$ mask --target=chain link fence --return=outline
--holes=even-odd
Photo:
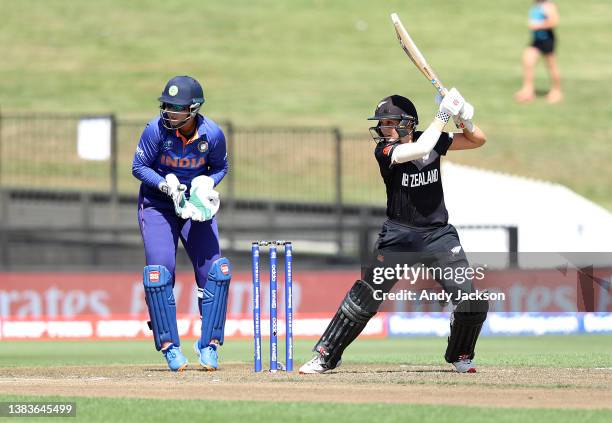
[[[346,135],[336,128],[239,127],[227,121],[220,123],[226,135],[231,170],[219,187],[225,199],[236,199],[282,201],[302,203],[384,205],[384,189],[373,154],[374,144],[367,133]],[[72,190],[114,194],[137,194],[139,183],[131,174],[131,165],[134,151],[146,121],[113,119],[111,157],[107,160],[87,160],[79,156],[77,149],[77,127],[84,116],[68,115],[28,115],[0,114],[0,188]]]
[[[99,191],[109,192],[111,188],[111,161],[91,161],[80,158],[77,152],[77,126],[80,116],[33,115],[9,115],[0,117],[0,186],[6,187],[42,189],[57,188],[61,189]]]

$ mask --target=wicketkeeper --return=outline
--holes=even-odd
[[[219,208],[219,195],[214,189],[228,172],[225,135],[217,124],[199,113],[204,100],[203,90],[199,82],[188,76],[178,76],[169,80],[160,97],[160,114],[146,125],[136,149],[132,167],[132,174],[141,181],[138,205],[138,218],[146,255],[146,266],[143,274],[144,290],[156,349],[162,352],[171,370],[182,371],[187,365],[187,360],[181,351],[176,318],[176,305],[173,293],[177,245],[179,237],[192,263],[198,288],[198,306],[202,319],[200,339],[194,343],[201,367],[212,371],[218,368],[218,346],[223,344],[228,292],[231,276],[229,259],[221,257],[217,224],[214,216]]]
[[[387,220],[383,225],[374,249],[373,261],[392,267],[398,256],[405,256],[407,264],[425,263],[429,266],[456,268],[469,266],[455,227],[449,224],[440,175],[440,159],[450,150],[463,150],[477,148],[485,144],[486,138],[482,130],[473,124],[474,107],[464,99],[454,87],[441,101],[437,114],[424,132],[415,130],[419,122],[416,108],[410,100],[398,95],[387,96],[377,105],[374,116],[368,119],[378,121],[378,125],[369,129],[376,143],[375,154],[386,189],[387,197]],[[381,285],[373,284],[373,272],[371,266],[364,271],[361,280],[357,280],[345,297],[335,315],[314,348],[316,356],[301,367],[300,374],[323,373],[340,365],[343,352],[361,332],[380,307],[380,295],[374,295],[374,290],[389,292],[398,280],[391,280]],[[453,364],[457,372],[475,372],[474,355],[475,345],[488,311],[488,303],[476,300],[455,303],[451,321],[451,330],[445,355],[446,361]],[[451,279],[437,280],[446,292],[472,292],[472,283],[457,283]],[[443,128],[451,118],[463,129],[462,133],[443,132]]]

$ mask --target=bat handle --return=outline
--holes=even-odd
[[[432,83],[440,95],[440,96],[444,97],[448,92],[448,91],[440,82],[436,80],[431,80]]]

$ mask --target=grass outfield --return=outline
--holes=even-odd
[[[479,341],[477,363],[485,365],[497,365],[539,367],[612,367],[612,337],[600,335],[552,336],[536,337],[484,337]],[[101,341],[37,342],[19,341],[15,342],[3,342],[0,352],[0,367],[14,367],[122,364],[163,364],[164,360],[149,341]],[[419,365],[442,364],[446,340],[442,337],[416,337],[412,338],[393,338],[381,340],[358,339],[345,353],[345,362],[358,363],[414,364]],[[252,362],[253,347],[251,341],[240,340],[227,342],[221,349],[221,359],[228,362]],[[312,340],[297,340],[295,344],[295,363],[302,363],[311,357]],[[193,362],[192,341],[183,341],[183,349],[187,357]],[[279,358],[284,356],[284,343],[279,341]],[[264,340],[264,359],[267,359],[268,343]]]
[[[348,132],[367,133],[367,118],[380,98],[394,92],[410,95],[419,107],[423,123],[434,113],[433,90],[404,55],[395,39],[388,13],[398,11],[417,42],[444,82],[457,86],[476,107],[476,121],[490,136],[486,148],[451,156],[457,162],[559,182],[612,209],[612,168],[608,165],[612,110],[611,95],[612,59],[606,51],[612,35],[612,3],[606,0],[560,1],[561,25],[559,29],[559,58],[566,98],[565,103],[551,107],[541,99],[530,105],[515,105],[511,94],[520,87],[520,55],[529,38],[526,25],[529,0],[470,0],[448,7],[448,1],[428,0],[370,2],[363,0],[298,0],[289,2],[236,0],[230,4],[169,0],[162,2],[103,0],[96,2],[75,2],[70,0],[20,1],[0,0],[2,23],[0,29],[0,74],[3,82],[0,91],[0,106],[3,112],[59,111],[81,113],[117,112],[122,117],[136,117],[144,121],[156,112],[155,100],[164,82],[173,74],[190,73],[202,79],[208,99],[204,112],[217,119],[231,119],[238,125],[314,125],[337,126]],[[540,91],[547,88],[547,78],[541,64],[536,75]]]
[[[205,415],[205,421],[234,422],[242,419],[258,422],[315,422],[328,421],[332,418],[339,422],[412,422],[427,423],[454,422],[477,423],[494,421],[498,423],[513,422],[565,422],[574,423],[578,421],[586,423],[609,422],[612,417],[612,412],[599,410],[511,409],[466,407],[387,404],[359,404],[278,402],[181,400],[119,399],[109,398],[4,396],[0,395],[0,401],[75,401],[77,405],[77,420],[93,422],[166,421],[201,421]],[[74,418],[54,418],[53,421],[74,421]]]
[[[139,398],[160,387],[168,391],[195,386],[189,392],[211,386],[211,381],[227,385],[231,380],[226,378],[234,365],[226,365],[226,369],[215,374],[189,372],[182,378],[163,370],[163,361],[149,341],[51,342],[3,342],[0,355],[0,401],[75,401],[77,405],[77,419],[81,421],[130,421],[139,420],[178,421],[206,417],[208,421],[236,421],[241,418],[256,421],[325,421],[333,418],[339,421],[417,421],[422,423],[448,421],[477,422],[576,422],[604,422],[612,420],[612,411],[600,409],[557,409],[553,407],[515,408],[477,406],[469,407],[439,404],[346,403],[331,399],[325,402],[307,401],[272,401],[253,398],[243,392],[231,396],[237,400],[210,400],[204,392],[200,400],[188,399]],[[599,379],[591,385],[583,380],[570,381],[566,384],[538,378],[537,373],[546,368],[582,373],[589,369],[608,369],[612,367],[612,336],[578,336],[506,337],[484,337],[479,342],[477,359],[484,369],[496,366],[502,370],[502,380],[490,379],[484,372],[480,381],[471,378],[453,377],[451,373],[429,373],[428,366],[443,366],[442,354],[445,344],[444,338],[396,338],[380,340],[357,340],[345,354],[345,373],[338,373],[327,378],[329,384],[336,387],[339,380],[346,392],[361,388],[374,389],[378,386],[398,390],[432,386],[439,390],[458,389],[464,394],[457,395],[457,404],[469,402],[470,389],[499,390],[501,384],[512,391],[523,388],[567,395],[587,395],[593,389],[602,389],[602,373],[593,373]],[[24,377],[32,382],[32,389],[47,378],[54,384],[53,392],[63,389],[64,383],[51,368],[62,368],[67,384],[75,383],[79,375],[68,366],[84,367],[94,366],[85,371],[85,385],[77,391],[79,395],[48,396],[15,394],[11,389],[19,383],[11,377]],[[251,385],[243,375],[238,378],[250,393],[266,388],[282,391],[310,384],[309,379],[297,375],[275,378],[262,375]],[[250,365],[252,352],[251,341],[227,341],[221,352],[224,361]],[[99,378],[112,383],[121,383],[121,364],[125,364],[125,395],[132,398],[111,398],[122,395],[120,386],[112,389],[113,394],[91,394],[90,390],[100,386]],[[368,364],[382,385],[367,385],[367,380],[346,382],[354,371],[361,373],[355,363]],[[150,388],[134,394],[130,383],[134,381],[135,365],[147,365],[144,376]],[[298,340],[296,344],[296,365],[309,358],[313,340]],[[376,372],[376,368],[396,364],[421,367],[412,374],[388,370]],[[188,340],[182,346],[191,362],[195,361]],[[108,374],[100,374],[105,364],[113,371]],[[513,383],[513,377],[524,378],[525,384]],[[314,389],[320,392],[326,387],[324,382]],[[418,374],[417,380],[402,381]],[[397,373],[387,380],[386,372]]]

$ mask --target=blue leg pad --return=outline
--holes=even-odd
[[[224,329],[226,318],[227,301],[231,274],[230,262],[227,258],[223,257],[216,260],[212,265],[208,274],[206,283],[204,288],[198,288],[198,295],[201,300],[201,310],[202,322],[200,344],[201,348],[208,346],[213,339],[218,340],[220,344],[223,344],[224,336]]]
[[[180,347],[176,316],[176,305],[173,293],[172,279],[172,275],[165,266],[159,265],[151,265],[144,268],[143,277],[145,297],[149,312],[150,320],[150,326],[153,332],[156,349],[159,351],[165,342],[172,342],[176,347]]]

